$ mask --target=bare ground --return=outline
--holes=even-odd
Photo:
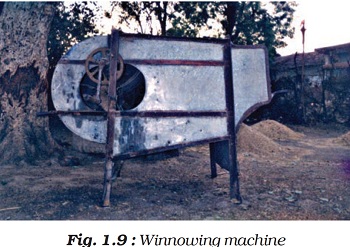
[[[243,203],[237,204],[229,198],[228,188],[229,183],[228,174],[225,170],[218,170],[219,176],[214,179],[210,179],[209,150],[207,146],[192,147],[181,151],[179,156],[161,160],[147,160],[139,158],[126,161],[121,173],[121,177],[116,180],[113,186],[111,201],[112,207],[104,208],[100,206],[101,201],[104,163],[101,157],[72,152],[73,157],[61,160],[60,155],[34,166],[22,164],[0,166],[0,220],[176,220],[346,220],[350,220],[350,146],[343,140],[350,129],[343,126],[333,125],[320,125],[315,127],[287,126],[272,125],[267,128],[247,127],[250,134],[241,129],[239,139],[239,152],[240,180]],[[268,135],[282,130],[282,135]]]

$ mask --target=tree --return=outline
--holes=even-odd
[[[116,2],[112,3],[114,9],[118,9],[119,11],[118,15],[120,20],[119,24],[129,27],[139,33],[167,36],[179,36],[196,37],[198,34],[200,20],[204,19],[201,15],[206,13],[205,11],[196,12],[195,5],[182,2],[183,3],[163,1],[162,2],[156,1],[152,1],[150,2]],[[180,8],[177,6],[182,5],[186,13],[190,13],[191,17],[187,16],[182,16],[183,13],[179,14],[177,12]],[[193,20],[196,16],[196,21],[193,25],[189,21]],[[111,18],[111,13],[106,13],[107,17]],[[206,3],[197,3],[201,5]]]
[[[73,3],[67,6],[63,2],[59,2],[55,7],[55,13],[52,21],[48,39],[48,55],[50,67],[48,78],[50,79],[57,63],[61,57],[72,45],[85,39],[90,35],[97,34],[98,32],[95,27],[95,11],[99,9],[93,1],[90,5],[86,2]],[[96,8],[94,11],[92,7]]]
[[[117,9],[120,11],[118,15],[120,19],[119,24],[125,25],[130,28],[134,29],[137,33],[147,34],[160,35],[165,36],[167,31],[167,24],[169,20],[168,16],[171,9],[171,7],[176,3],[172,2],[163,1],[161,2],[157,1],[145,2],[144,1],[138,2],[112,2],[112,9]],[[112,13],[106,12],[106,16],[109,18],[111,17]]]
[[[269,3],[257,2],[223,2],[195,3],[187,2],[176,5],[176,11],[182,13],[191,24],[201,27],[205,27],[210,30],[216,25],[220,24],[222,29],[213,34],[219,37],[222,36],[230,37],[232,42],[239,45],[249,45],[264,44],[268,49],[271,58],[276,55],[276,48],[285,47],[287,44],[282,40],[286,37],[292,38],[295,30],[291,25],[293,18],[295,3],[291,2],[273,2]],[[199,16],[195,13],[208,13]]]
[[[212,5],[207,2],[182,2],[177,4],[175,3],[173,7],[175,11],[169,15],[169,28],[166,33],[170,36],[197,37],[200,36],[200,32],[203,27],[207,26],[207,22],[209,19],[208,6]],[[215,37],[215,32],[211,32],[211,37]]]
[[[119,5],[121,9],[120,18],[120,24],[131,26],[137,24],[138,26],[137,30],[141,33],[147,33],[163,35],[199,37],[206,36],[219,38],[230,37],[234,44],[243,45],[249,45],[264,44],[268,49],[271,57],[277,56],[276,49],[288,45],[282,40],[286,37],[292,38],[294,34],[294,29],[291,25],[293,18],[295,2],[273,2],[269,3],[257,2],[237,2],[163,2],[162,6],[157,2],[123,2]],[[145,26],[150,27],[146,30]]]
[[[48,130],[48,119],[44,118],[39,118],[35,115],[39,112],[47,110],[47,93],[48,83],[46,79],[46,75],[49,65],[47,57],[47,41],[51,22],[54,15],[54,3],[32,2],[6,2],[0,4],[0,93],[1,97],[0,102],[0,164],[19,164],[23,163],[36,164],[36,161],[41,158],[47,158],[54,150],[54,143]]]

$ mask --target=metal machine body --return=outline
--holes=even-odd
[[[57,112],[65,125],[74,133],[87,140],[106,144],[106,172],[113,168],[113,160],[131,157],[206,143],[210,144],[212,177],[216,177],[216,163],[230,172],[230,180],[231,196],[240,200],[236,154],[236,130],[243,119],[253,111],[271,100],[270,85],[266,48],[259,46],[233,46],[229,40],[173,38],[125,34],[114,30],[111,36],[97,36],[76,44],[61,59],[55,70],[52,82],[52,99]],[[109,192],[104,194],[104,205],[109,206]],[[105,183],[110,183],[111,178],[105,174]]]

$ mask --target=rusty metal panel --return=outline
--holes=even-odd
[[[52,81],[52,97],[54,105],[64,124],[74,133],[87,140],[106,144],[106,156],[104,198],[104,206],[109,206],[109,199],[114,158],[118,160],[129,157],[202,143],[210,143],[212,177],[216,177],[216,163],[230,172],[230,196],[240,200],[238,165],[236,159],[236,151],[235,134],[236,128],[245,117],[260,106],[270,101],[271,97],[266,48],[260,47],[232,46],[228,40],[192,39],[184,39],[121,34],[116,30],[112,30],[112,35],[90,38],[76,45],[58,62]]]
[[[52,83],[52,97],[56,110],[61,111],[80,111],[89,109],[83,101],[80,92],[80,82],[85,73],[84,65],[76,64],[60,64],[56,67]],[[91,117],[81,116],[64,115],[59,117],[66,126],[69,129],[74,133],[90,141],[93,141],[101,143],[105,143],[106,139],[107,126],[104,118],[96,116]],[[74,49],[79,53],[80,49]],[[74,55],[74,52],[70,53]]]
[[[219,83],[224,81],[224,71],[223,66],[203,66],[173,65],[151,65],[135,64],[131,63],[136,67],[144,74],[146,83],[146,94],[141,104],[135,109],[136,111],[159,110],[185,110],[189,111],[194,110],[225,110],[225,100],[223,96],[225,91],[224,83]],[[135,38],[129,38],[123,37],[120,42],[120,53],[124,60],[158,60],[183,61],[223,61],[223,45],[203,42],[187,42],[171,40]]]
[[[106,36],[96,36],[89,38],[73,46],[61,59],[62,60],[68,59],[71,60],[85,60],[91,52],[99,48],[104,47],[108,47],[108,37]]]
[[[262,47],[236,47],[232,49],[232,60],[233,74],[234,94],[235,116],[235,122],[236,126],[260,106],[267,103],[271,100],[270,85],[268,66],[268,58],[266,52],[266,48]]]
[[[120,42],[120,49],[119,51],[125,60],[130,59],[146,60],[150,59],[155,60],[210,60],[223,61],[223,44],[208,43],[206,42],[182,41],[167,39],[149,39],[134,37],[121,37]]]
[[[185,66],[176,66],[162,65],[158,66],[138,65],[137,67],[145,75],[146,85],[146,93],[142,103],[134,111],[165,110],[208,111],[221,111],[225,110],[225,98],[222,96],[225,95],[224,75],[224,71],[223,67],[215,67],[205,66],[201,67]]]
[[[154,65],[142,64],[142,59],[163,59],[182,62],[188,58],[192,61],[223,60],[223,45],[210,43],[136,39],[120,38],[120,54],[126,62],[137,59],[139,63],[133,65],[139,69],[145,77],[146,85],[145,95],[140,105],[129,111],[133,112],[154,111],[226,111],[225,99],[224,68],[223,63],[213,66],[208,65],[204,66],[174,65]],[[130,119],[117,117],[115,125],[116,133],[114,148],[114,155],[176,145],[214,138],[227,136],[226,118],[203,117],[143,118]],[[56,110],[61,111],[80,111],[89,109],[83,100],[80,94],[79,86],[86,71],[84,65],[78,62],[72,63],[68,61],[83,61],[93,50],[108,45],[107,37],[96,37],[86,40],[76,45],[62,58],[63,62],[59,63],[56,69],[52,85],[52,95]],[[74,133],[88,140],[102,143],[106,142],[107,125],[104,117],[92,116],[78,116],[66,115],[60,117],[66,126]]]
[[[144,75],[146,87],[144,96],[140,104],[129,112],[161,111],[226,112],[225,85],[224,43],[215,43],[158,39],[152,39],[121,37],[119,53],[126,62],[132,64]],[[134,119],[117,117],[115,125],[116,134],[114,146],[114,155],[123,154],[126,150],[135,152],[150,149],[200,141],[218,137],[228,136],[227,123],[226,117],[175,117],[169,118],[138,118]],[[251,112],[261,105],[269,101],[271,97],[269,87],[269,83],[266,50],[260,47],[233,47],[231,60],[234,91],[234,102],[235,122],[236,126]],[[90,53],[96,49],[108,46],[108,36],[97,36],[86,40],[76,45],[62,58],[55,71],[52,83],[52,98],[57,111],[82,111],[90,109],[84,102],[81,96],[80,83],[86,72],[83,62]],[[88,140],[102,143],[106,142],[107,125],[105,117],[99,116],[84,116],[60,115],[62,121],[72,132]],[[135,139],[134,132],[139,135],[138,144],[123,144]],[[199,61],[202,63],[191,66],[189,61]],[[151,60],[161,64],[150,64]]]
[[[210,118],[186,117],[176,118],[172,117],[170,118],[116,118],[115,128],[117,131],[115,136],[114,151],[114,155],[125,154],[129,152],[136,152],[180,145],[181,144],[188,144],[204,140],[209,140],[214,138],[227,136],[227,125],[226,118],[222,117]]]

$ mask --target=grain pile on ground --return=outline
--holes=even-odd
[[[335,138],[333,142],[339,144],[346,146],[350,146],[350,131],[342,135],[337,138]]]
[[[256,130],[256,129],[248,126],[244,124],[242,124],[237,135],[237,148],[238,152],[243,153],[252,153],[263,156],[279,154],[282,150],[283,151],[281,146],[270,138]]]
[[[261,133],[270,138],[274,140],[296,140],[301,138],[305,135],[298,133],[292,130],[286,126],[276,121],[272,120],[266,120],[258,123],[250,127],[254,130]]]

